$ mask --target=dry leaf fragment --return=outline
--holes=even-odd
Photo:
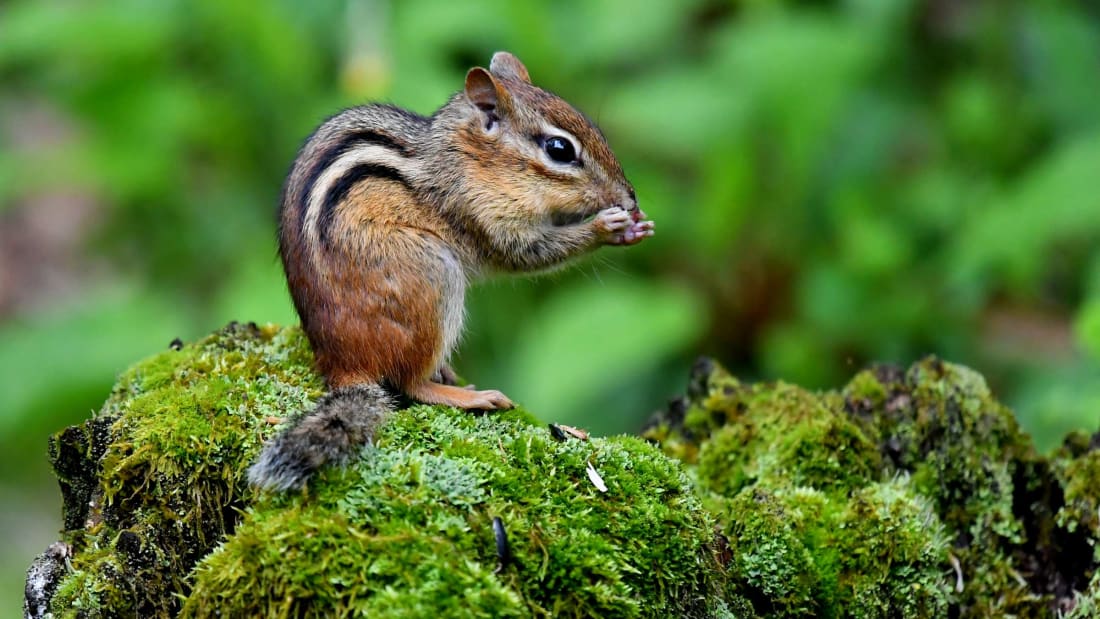
[[[550,423],[548,426],[553,438],[559,441],[563,441],[569,436],[582,440],[587,441],[589,437],[588,433],[581,429],[566,425]]]
[[[587,432],[581,429],[566,425],[558,425],[559,429],[565,433],[569,434],[578,439],[587,441],[590,438]]]

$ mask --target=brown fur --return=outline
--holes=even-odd
[[[329,283],[324,289],[314,291],[325,302],[307,306],[312,325],[311,336],[319,367],[333,388],[385,379],[402,388],[426,379],[441,365],[439,286],[427,285],[440,276],[437,264],[440,251],[445,250],[444,241],[432,230],[410,225],[410,196],[392,183],[363,182],[352,192],[332,231],[335,248],[316,264],[315,277]]]

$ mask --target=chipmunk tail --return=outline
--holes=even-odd
[[[248,471],[249,484],[257,488],[270,491],[302,490],[317,470],[328,465],[345,466],[359,453],[363,446],[371,442],[377,429],[393,409],[393,403],[383,388],[376,384],[343,387],[334,390],[321,399],[313,410],[300,417],[296,422],[266,444],[257,460]]]

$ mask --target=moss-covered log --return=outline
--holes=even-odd
[[[168,350],[124,372],[103,409],[85,424],[58,433],[49,448],[65,501],[64,538],[36,561],[28,577],[27,612],[33,616],[268,616],[656,616],[984,617],[1093,616],[1100,604],[1100,435],[1072,435],[1051,459],[1037,454],[1008,411],[993,399],[979,374],[929,358],[904,371],[882,367],[860,373],[843,390],[815,393],[785,384],[743,384],[710,361],[697,365],[686,396],[654,419],[643,440],[629,437],[584,440],[550,430],[523,411],[478,416],[441,407],[413,406],[396,411],[363,456],[345,470],[327,469],[301,494],[256,496],[244,481],[244,472],[266,439],[323,393],[306,343],[299,330],[234,324],[200,342]]]

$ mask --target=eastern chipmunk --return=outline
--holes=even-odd
[[[429,118],[381,103],[350,108],[325,121],[302,146],[284,187],[279,226],[280,251],[294,303],[331,393],[295,424],[269,443],[249,472],[253,485],[280,490],[302,487],[317,468],[329,462],[344,463],[366,443],[392,405],[380,385],[384,383],[421,402],[471,409],[508,409],[514,404],[500,391],[455,387],[447,361],[462,332],[466,283],[490,271],[525,272],[545,270],[602,245],[632,245],[653,234],[653,225],[638,208],[634,191],[598,127],[564,100],[531,84],[527,69],[514,55],[498,51],[487,69],[476,67],[467,72],[465,87]]]

